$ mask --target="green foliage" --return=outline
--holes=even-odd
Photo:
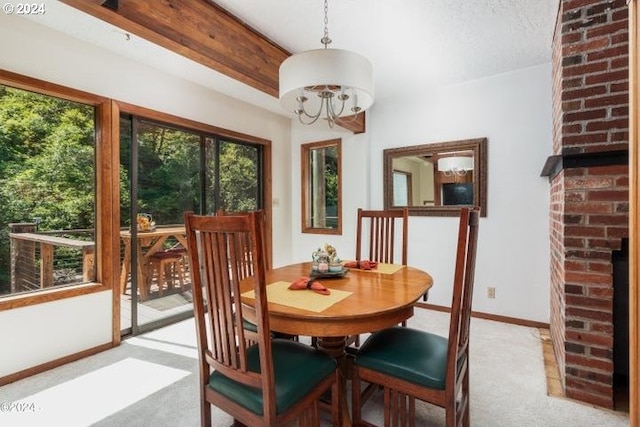
[[[256,147],[232,143],[222,142],[220,149],[220,170],[219,175],[220,187],[221,209],[232,212],[249,211],[257,209],[258,187],[258,161]]]
[[[0,257],[0,285],[8,283],[9,255],[8,224],[16,222],[31,222],[36,217],[42,218],[39,230],[90,229],[94,227],[95,196],[94,107],[0,85],[0,204],[3,208],[0,212]]]
[[[338,201],[338,161],[337,146],[331,146],[326,148],[325,167],[325,174],[324,176],[326,185],[325,194],[326,206],[336,208]]]
[[[94,124],[92,107],[20,90],[8,89],[0,100],[0,152],[7,155],[0,158],[0,195],[4,208],[0,214],[0,222],[3,226],[11,222],[29,222],[35,217],[41,217],[43,221],[40,225],[40,230],[54,230],[76,228],[93,228],[95,174],[94,169]]]
[[[182,130],[173,129],[150,123],[139,122],[137,139],[138,143],[138,202],[137,211],[150,214],[158,225],[181,223],[183,212],[187,210],[202,212],[206,200],[208,214],[220,209],[232,212],[254,210],[258,207],[258,178],[259,150],[254,146],[220,140],[217,147],[215,138],[206,138],[206,145],[201,143],[202,135]],[[123,204],[120,209],[124,212],[122,218],[128,218],[129,206]],[[123,169],[129,170],[128,158],[122,157],[121,162]],[[130,148],[124,146],[129,142],[124,140],[121,152],[128,156]],[[205,171],[201,170],[201,155],[205,157]]]
[[[5,293],[9,278],[9,250],[8,223],[31,222],[37,217],[41,218],[40,231],[54,230],[91,229],[95,228],[95,128],[93,107],[39,94],[0,85],[0,207],[0,294]],[[158,225],[181,223],[184,210],[202,212],[206,199],[207,210],[222,208],[228,211],[245,211],[257,209],[259,197],[259,150],[254,146],[233,142],[221,141],[195,133],[139,120],[137,129],[138,177],[136,184],[131,181],[132,120],[123,117],[120,121],[120,207],[123,226],[130,226],[131,185],[137,185],[137,211],[151,214]],[[201,158],[204,154],[206,170],[202,171]]]
[[[185,210],[199,211],[200,187],[199,144],[200,140],[199,135],[187,132],[152,125],[140,126],[138,137],[139,148],[138,177],[138,211],[152,214],[157,224],[171,224],[182,223],[182,215]]]

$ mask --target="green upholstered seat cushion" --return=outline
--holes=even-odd
[[[335,371],[337,365],[336,360],[325,353],[310,346],[289,340],[275,339],[272,342],[272,349],[276,388],[276,406],[278,414],[283,412],[309,393],[317,384]],[[263,415],[263,397],[261,389],[248,387],[230,379],[215,371],[209,377],[209,386],[221,394],[259,415]],[[249,371],[260,372],[258,345],[249,348],[248,355]]]
[[[448,341],[446,338],[419,330],[405,327],[393,327],[373,333],[359,349],[355,358],[356,365],[374,370],[430,388],[439,389],[445,389],[447,350]]]
[[[243,324],[243,328],[246,330],[257,333],[257,326],[253,323],[243,318],[242,322]],[[293,339],[295,336],[278,332],[274,331],[273,330],[270,334],[272,338],[274,338]]]
[[[257,332],[257,326],[253,323],[243,318],[242,322],[243,324],[243,328],[246,330],[253,332]]]

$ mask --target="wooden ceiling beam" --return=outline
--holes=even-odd
[[[102,5],[105,0],[60,0],[66,4],[192,60],[277,98],[279,94],[279,66],[291,54],[211,1],[205,0],[152,0],[148,1],[128,0],[118,0],[116,11]],[[348,123],[343,120],[338,122],[340,126],[357,133],[364,133],[364,113],[356,120]]]

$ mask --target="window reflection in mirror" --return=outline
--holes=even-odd
[[[385,209],[408,207],[410,215],[451,216],[458,215],[459,207],[472,205],[481,207],[481,216],[486,216],[486,182],[487,170],[486,149],[487,141],[485,137],[477,139],[446,142],[388,149],[384,150],[384,179]]]
[[[302,233],[328,234],[341,234],[341,139],[335,139],[301,145],[302,185]]]

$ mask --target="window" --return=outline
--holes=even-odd
[[[130,205],[132,200],[137,200],[137,213],[149,214],[157,225],[181,224],[183,212],[187,210],[202,214],[213,214],[219,210],[231,212],[252,211],[263,207],[262,162],[263,151],[261,145],[210,135],[194,129],[172,127],[168,125],[124,115],[121,119],[121,163],[125,178],[122,182],[121,213],[124,228],[130,225]],[[133,158],[137,158],[137,170],[133,170],[130,165]],[[131,145],[132,135],[136,135],[137,147]],[[135,194],[130,190],[135,181]]]
[[[341,140],[337,139],[306,144],[301,145],[302,185],[302,233],[332,234],[341,235]]]
[[[393,184],[394,206],[408,206],[412,205],[412,177],[411,173],[401,171],[393,170]]]
[[[216,148],[217,168],[213,169],[218,171],[213,180],[214,187],[220,189],[215,193],[214,204],[216,210],[220,209],[229,212],[241,212],[257,210],[263,207],[262,190],[263,186],[262,173],[262,151],[260,146],[223,139],[219,139],[216,146],[211,147]]]
[[[6,85],[0,85],[0,207],[0,296],[30,293],[36,291],[91,282],[96,278],[95,262],[96,148],[96,108],[92,105],[34,92]]]

